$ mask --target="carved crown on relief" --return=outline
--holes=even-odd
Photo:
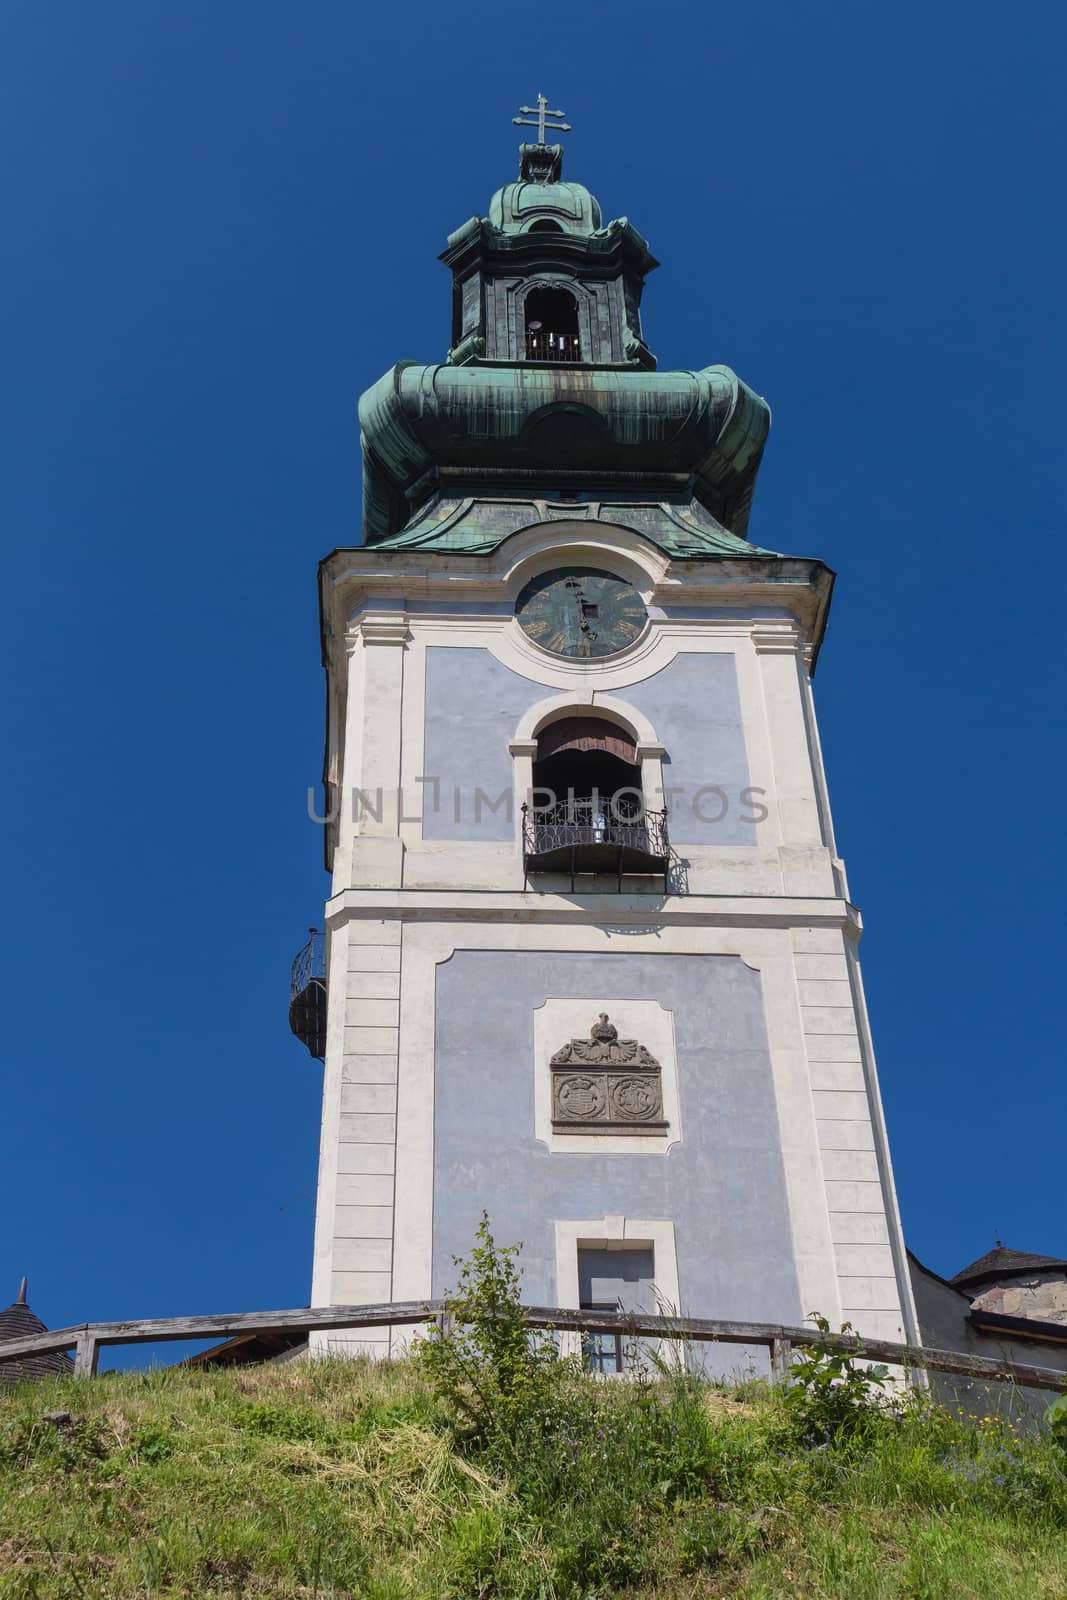
[[[600,1013],[598,1021],[591,1027],[589,1039],[573,1038],[552,1056],[551,1063],[552,1067],[574,1064],[593,1065],[622,1064],[639,1066],[659,1070],[660,1064],[642,1044],[633,1039],[619,1039],[617,1030],[610,1021],[607,1013]]]

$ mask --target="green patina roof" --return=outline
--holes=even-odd
[[[520,171],[518,180],[498,189],[490,201],[489,220],[493,227],[504,233],[523,233],[539,222],[547,222],[568,233],[588,236],[600,228],[602,219],[599,203],[583,184],[563,180],[561,176],[563,150],[560,145],[524,144],[520,146]]]
[[[601,227],[602,215],[598,201],[584,185],[568,181],[549,183],[530,182],[521,179],[503,187],[492,196],[489,208],[489,222],[503,233],[523,232],[539,221],[555,222],[563,231],[588,236]]]
[[[644,275],[656,265],[645,242],[624,218],[603,228],[599,204],[584,185],[561,179],[562,148],[529,143],[520,147],[520,176],[493,195],[487,219],[473,218],[450,238],[444,257],[454,274],[453,345],[447,364],[399,363],[361,396],[359,407],[364,467],[363,526],[366,546],[484,554],[521,529],[557,520],[629,527],[675,557],[771,556],[745,539],[756,477],[770,422],[769,406],[726,366],[660,373],[644,342],[637,309]],[[544,362],[528,346],[529,335],[522,286],[558,288],[571,303],[585,358]]]
[[[716,556],[777,557],[779,553],[755,546],[714,523],[698,502],[678,507],[667,502],[624,503],[600,501],[550,502],[519,498],[490,500],[479,497],[463,499],[442,496],[426,507],[408,527],[373,544],[375,549],[434,551],[446,554],[488,555],[513,534],[525,528],[558,521],[587,526],[591,532],[599,526],[623,527],[637,532],[673,558],[705,559]]]
[[[575,366],[507,365],[456,367],[401,363],[362,396],[359,407],[364,457],[364,529],[367,544],[428,532],[454,515],[435,516],[445,501],[595,504],[674,508],[643,515],[649,537],[726,540],[750,553],[745,536],[751,499],[770,416],[767,404],[726,367],[714,366],[695,372],[650,373]]]

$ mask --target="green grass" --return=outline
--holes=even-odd
[[[0,1598],[24,1600],[234,1596],[439,1600],[623,1597],[875,1600],[992,1600],[1067,1597],[1067,1454],[1048,1440],[1021,1438],[1001,1422],[970,1422],[926,1405],[873,1423],[847,1444],[811,1447],[778,1397],[754,1384],[731,1390],[678,1379],[615,1384],[574,1377],[562,1385],[553,1410],[515,1438],[463,1444],[413,1365],[328,1361],[225,1372],[189,1369],[51,1382],[0,1394]],[[55,1410],[71,1412],[63,1429],[42,1419]]]

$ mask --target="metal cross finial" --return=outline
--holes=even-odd
[[[549,110],[544,96],[539,91],[537,107],[523,106],[519,108],[523,115],[513,118],[513,124],[534,126],[538,127],[538,143],[544,146],[546,132],[572,132],[571,126],[565,122],[549,122],[545,119],[554,118],[562,119],[565,114],[562,110]]]

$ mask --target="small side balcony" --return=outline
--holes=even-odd
[[[670,851],[666,811],[643,811],[636,816],[617,815],[614,807],[606,800],[602,808],[590,802],[573,801],[542,808],[523,805],[522,818],[524,885],[536,874],[559,874],[570,875],[572,892],[579,874],[615,875],[621,893],[623,877],[634,875],[663,876],[665,894],[669,891]]]
[[[289,1023],[292,1033],[304,1043],[313,1059],[324,1060],[326,1043],[327,986],[326,981],[326,937],[312,927],[307,943],[300,950],[292,963],[290,980]]]

